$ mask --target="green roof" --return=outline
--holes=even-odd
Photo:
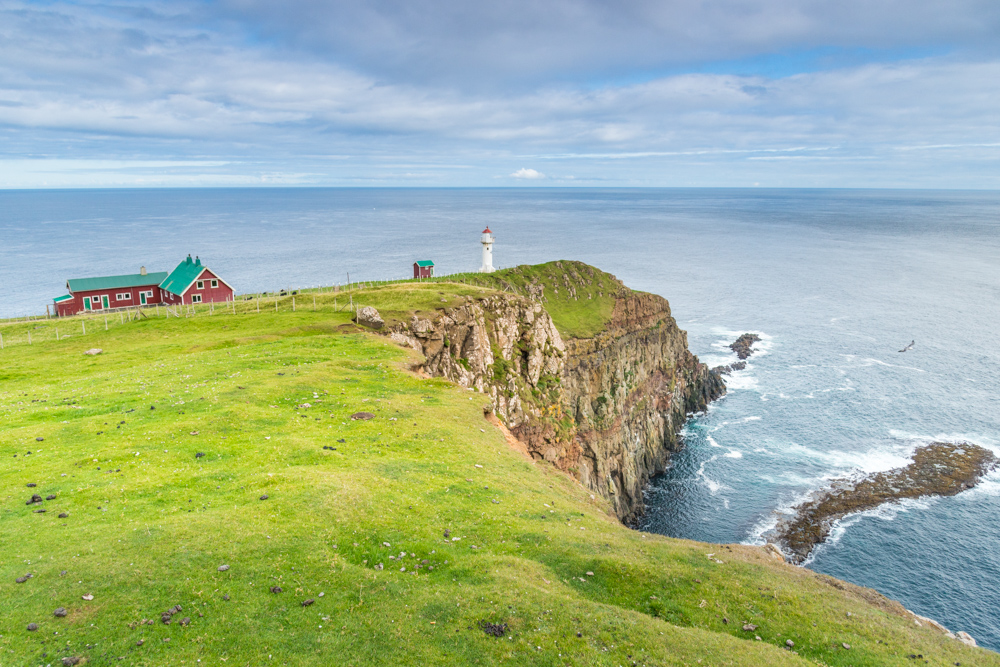
[[[420,267],[433,267],[434,265],[433,261],[427,260],[420,260],[422,261],[417,261],[416,264]]]
[[[68,280],[67,284],[69,291],[74,293],[87,291],[137,287],[152,285],[157,285],[167,277],[167,272],[156,272],[145,274],[133,274],[116,276],[74,279]]]
[[[201,264],[200,259],[192,260],[190,254],[186,259],[179,264],[169,275],[163,274],[165,278],[160,284],[160,288],[177,295],[182,295],[184,291],[190,286],[206,267]]]
[[[54,298],[54,303],[59,303],[64,301],[73,299],[74,298],[70,295],[65,295],[58,297]]]

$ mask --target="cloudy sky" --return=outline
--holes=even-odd
[[[1000,188],[1000,3],[995,0],[612,0],[366,0],[270,0],[62,2],[0,1],[0,187],[238,186],[263,185],[406,186],[684,186]]]

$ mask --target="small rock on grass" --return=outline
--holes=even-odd
[[[314,603],[314,599],[307,599],[301,603],[303,607],[306,607],[311,605]]]
[[[26,502],[26,505],[29,505],[37,503],[44,502],[43,501],[42,497],[38,494],[33,494],[30,500]]]
[[[53,611],[54,616],[59,617],[63,617],[67,616],[67,611],[64,607],[60,607]]]
[[[206,455],[202,452],[199,452],[195,454],[196,458],[201,458],[205,456]]]
[[[786,639],[785,645],[789,648],[793,648],[794,646],[795,645],[793,640],[789,639],[787,641]]]
[[[358,412],[353,414],[352,414],[350,418],[355,421],[360,420],[371,420],[376,416],[372,413],[368,412]]]
[[[88,350],[83,353],[86,355],[95,356],[100,354],[104,351],[103,350],[98,348],[94,348]]]
[[[77,656],[66,656],[61,659],[62,666],[67,667],[72,667],[81,663],[82,658]]]
[[[27,626],[27,630],[33,632],[38,630],[38,625],[35,623],[29,623]]]
[[[37,486],[37,484],[35,483],[28,483],[25,485],[29,488],[33,488]]]
[[[221,565],[216,569],[220,572],[223,572],[229,570],[230,568],[231,567],[227,564],[223,564],[225,565]]]
[[[58,515],[58,518],[68,518],[69,514],[64,512]]]
[[[842,647],[846,650],[850,650],[851,648],[850,644],[846,643],[842,643]]]
[[[270,497],[266,494],[265,494],[260,497],[260,500],[266,500]]]
[[[276,594],[282,592],[282,588],[278,586],[274,586],[270,588],[271,592]]]
[[[753,624],[747,623],[743,625],[742,629],[745,631],[752,632],[756,630],[758,626]]]
[[[92,601],[94,598],[93,594],[82,595],[82,599],[88,601]]]
[[[36,441],[39,442],[45,441],[44,440],[44,438],[42,437],[36,437]]]
[[[51,494],[45,497],[46,500],[53,500],[57,498],[58,497],[54,494]]]

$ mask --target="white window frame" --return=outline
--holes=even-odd
[[[219,284],[217,279],[212,279],[210,284],[212,288],[218,288]]]
[[[94,304],[98,304],[98,306],[101,302],[101,295],[95,295],[90,297],[91,301]]]
[[[203,280],[199,280],[196,285],[196,289],[201,290],[205,289],[204,288],[204,282]]]
[[[202,296],[199,294],[194,294],[191,296],[192,304],[203,302],[202,301]]]
[[[116,293],[116,301],[132,301],[132,293]]]

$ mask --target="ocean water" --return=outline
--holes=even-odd
[[[713,366],[736,359],[726,346],[742,332],[757,332],[764,338],[746,368],[728,379],[729,394],[685,427],[685,448],[649,489],[643,529],[703,541],[762,543],[780,513],[829,480],[858,470],[873,471],[904,465],[915,446],[938,439],[971,441],[1000,452],[1000,344],[1000,193],[905,191],[497,189],[467,190],[222,189],[218,190],[0,191],[0,318],[42,313],[69,278],[171,268],[188,253],[196,254],[242,292],[318,285],[409,276],[415,259],[433,259],[439,273],[475,270],[480,263],[479,232],[488,224],[496,234],[495,263],[499,266],[578,258],[615,274],[632,287],[665,295],[694,352]],[[993,476],[979,487],[955,497],[911,502],[848,518],[806,566],[880,591],[916,612],[973,635],[983,645],[1000,649],[1000,564],[1000,476]],[[913,339],[913,350],[897,352]]]

